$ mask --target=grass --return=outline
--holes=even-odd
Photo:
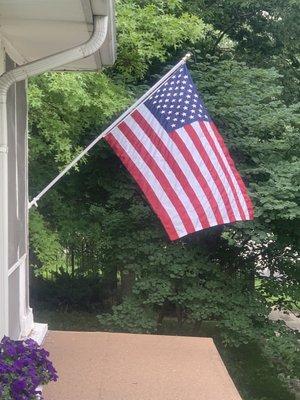
[[[65,312],[53,310],[49,310],[41,308],[35,308],[35,320],[41,323],[47,323],[50,330],[73,331],[99,331],[99,323],[97,319],[96,314],[80,311]]]
[[[237,349],[226,349],[222,346],[218,346],[219,351],[226,366],[241,395],[246,400],[294,400],[295,396],[291,394],[279,379],[275,370],[263,356],[258,345],[243,345]]]
[[[263,356],[258,346],[254,345],[247,345],[241,346],[237,349],[225,348],[219,340],[213,323],[205,323],[199,336],[206,336],[213,337],[224,362],[243,399],[244,400],[293,400],[296,398],[285,387],[279,379],[274,368],[270,364]],[[41,307],[35,309],[35,319],[39,322],[48,323],[49,329],[53,330],[80,331],[99,331],[100,327],[95,313],[81,312],[65,312],[50,310]],[[189,336],[193,335],[191,326],[186,325],[178,332],[175,321],[171,319],[166,320],[162,328],[162,334],[181,335]]]

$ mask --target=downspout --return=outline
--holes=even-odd
[[[1,176],[0,183],[0,340],[4,335],[8,335],[9,328],[8,297],[8,220],[8,149],[7,126],[7,94],[11,85],[35,75],[51,70],[63,65],[82,59],[91,55],[100,49],[107,35],[108,21],[108,16],[94,16],[94,28],[92,36],[86,43],[18,67],[3,74],[0,78],[0,172]]]

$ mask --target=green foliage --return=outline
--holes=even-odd
[[[175,49],[184,47],[184,45],[192,44],[204,36],[207,27],[200,18],[187,12],[181,13],[181,7],[182,1],[170,1],[172,2],[161,1],[147,2],[142,8],[137,1],[118,0],[118,16],[117,20],[118,28],[118,43],[119,49],[118,58],[116,64],[116,71],[121,74],[123,79],[135,81],[145,76],[151,62],[158,60],[162,62],[166,60],[171,51]]]
[[[255,204],[256,223],[263,225],[265,230],[280,235],[283,227],[291,233],[288,240],[289,245],[293,235],[293,243],[299,243],[298,228],[300,215],[299,171],[300,161],[299,104],[286,106],[282,97],[282,87],[279,80],[279,74],[273,69],[249,68],[245,64],[230,60],[218,62],[213,58],[210,63],[203,63],[195,66],[194,76],[217,123],[246,182],[249,182],[249,189]]]
[[[63,257],[63,248],[60,243],[58,234],[49,228],[47,224],[41,214],[35,210],[36,211],[31,212],[30,219],[30,244],[34,250],[35,257],[37,257],[33,260],[32,267],[39,268],[40,272],[42,270],[52,271],[58,268],[63,266],[65,261]]]
[[[294,376],[295,370],[299,373],[300,369],[299,354],[300,354],[299,343],[298,342],[299,338],[296,332],[292,332],[286,328],[285,324],[281,322],[273,323],[271,330],[267,341],[264,343],[263,350],[268,359],[272,360],[281,372],[284,370],[285,375]],[[275,328],[276,334],[273,333]],[[298,378],[297,374],[295,378]]]
[[[125,299],[121,304],[113,307],[112,314],[103,314],[98,316],[99,324],[109,330],[121,332],[142,333],[151,333],[156,331],[156,327],[152,313],[144,307],[143,307],[137,302],[131,299]]]
[[[29,128],[31,148],[30,157],[30,162],[41,162],[42,158],[54,156],[52,163],[59,167],[63,166],[72,160],[75,154],[82,150],[81,146],[87,142],[82,143],[83,133],[100,127],[110,117],[121,110],[129,104],[130,94],[126,93],[122,85],[115,85],[111,80],[103,74],[89,73],[64,74],[58,73],[48,73],[31,79],[28,93],[30,105],[30,123]]]

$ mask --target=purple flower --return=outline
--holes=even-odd
[[[13,381],[11,386],[13,391],[13,393],[19,393],[23,391],[26,387],[26,381],[22,379],[17,379]]]
[[[23,341],[14,341],[5,336],[0,343],[0,398],[4,398],[8,400],[35,400],[37,394],[41,394],[37,390],[38,386],[58,379],[57,373],[48,357],[49,353],[43,349],[34,341],[30,339]]]
[[[9,373],[14,371],[13,367],[5,363],[3,362],[5,361],[0,361],[0,377],[3,374]]]

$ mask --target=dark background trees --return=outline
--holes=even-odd
[[[29,90],[30,112],[30,194],[35,195],[85,146],[188,51],[193,54],[189,67],[207,106],[220,129],[253,200],[255,207],[255,221],[232,224],[200,232],[173,243],[168,240],[162,227],[135,183],[107,145],[100,142],[80,164],[40,201],[38,209],[31,211],[31,261],[35,276],[33,284],[33,301],[47,301],[47,306],[57,309],[96,310],[102,327],[133,332],[164,332],[166,322],[177,320],[175,332],[181,333],[184,326],[190,326],[190,334],[199,334],[210,322],[225,346],[239,346],[250,343],[258,346],[282,375],[288,378],[296,375],[298,350],[296,334],[287,330],[283,324],[271,323],[267,318],[272,306],[294,311],[299,305],[299,219],[300,215],[299,106],[299,1],[237,1],[123,0],[117,2],[118,44],[118,58],[115,66],[100,73],[78,74],[47,74],[31,80]],[[261,274],[267,267],[271,277],[265,278]]]

